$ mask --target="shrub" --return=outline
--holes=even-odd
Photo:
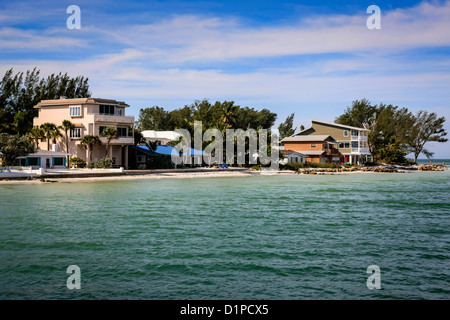
[[[86,162],[82,159],[78,157],[73,157],[69,159],[69,167],[74,168],[85,168],[86,166]]]
[[[320,163],[312,162],[300,163],[297,162],[293,163],[289,163],[288,165],[298,169],[299,168],[341,168],[341,166],[340,164],[332,163]]]
[[[95,168],[100,168],[105,169],[112,168],[112,166],[113,160],[111,158],[105,157],[99,160],[95,163]]]

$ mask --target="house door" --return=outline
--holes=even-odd
[[[46,168],[49,169],[50,167],[50,158],[46,158]]]

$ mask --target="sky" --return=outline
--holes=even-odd
[[[126,114],[138,117],[139,109],[158,105],[168,110],[179,108],[205,98],[212,102],[225,100],[257,109],[267,108],[279,115],[275,126],[295,112],[295,127],[310,126],[313,119],[333,122],[355,100],[366,98],[373,104],[390,104],[407,108],[414,113],[424,110],[446,117],[445,130],[450,131],[450,1],[377,1],[346,0],[270,1],[266,0],[230,1],[86,1],[44,0],[40,1],[0,1],[0,77],[11,67],[16,72],[39,68],[42,76],[62,72],[74,77],[81,75],[88,77],[92,97],[122,100],[131,105]],[[80,7],[81,29],[68,29],[67,21],[71,14],[66,12],[70,4]],[[366,11],[371,4],[380,7],[381,29],[369,29],[366,22],[373,14]],[[435,158],[450,158],[450,143],[429,143]]]

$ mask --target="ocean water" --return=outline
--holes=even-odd
[[[445,164],[446,167],[450,166],[450,159],[418,159],[417,162],[419,164],[430,164],[430,162],[433,164],[440,165]]]
[[[397,174],[364,173],[341,175],[307,175],[163,179],[34,184],[0,184],[0,299],[289,299],[450,299],[450,171],[442,172],[420,172]],[[81,273],[81,290],[69,290],[66,285],[69,275],[66,271],[69,265],[78,265]],[[368,278],[367,267],[376,264],[380,269],[381,289],[369,290],[366,284]]]

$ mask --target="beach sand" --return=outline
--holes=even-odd
[[[46,177],[43,182],[42,179],[38,177],[29,180],[23,179],[15,179],[7,180],[7,178],[0,179],[0,184],[42,183],[72,183],[79,182],[102,181],[127,180],[157,179],[174,178],[201,178],[228,177],[249,176],[260,175],[260,171],[252,171],[248,170],[242,171],[235,171],[231,170],[229,171],[196,172],[172,172],[162,173],[140,174],[119,175],[115,176],[83,177],[78,177],[56,178]]]

